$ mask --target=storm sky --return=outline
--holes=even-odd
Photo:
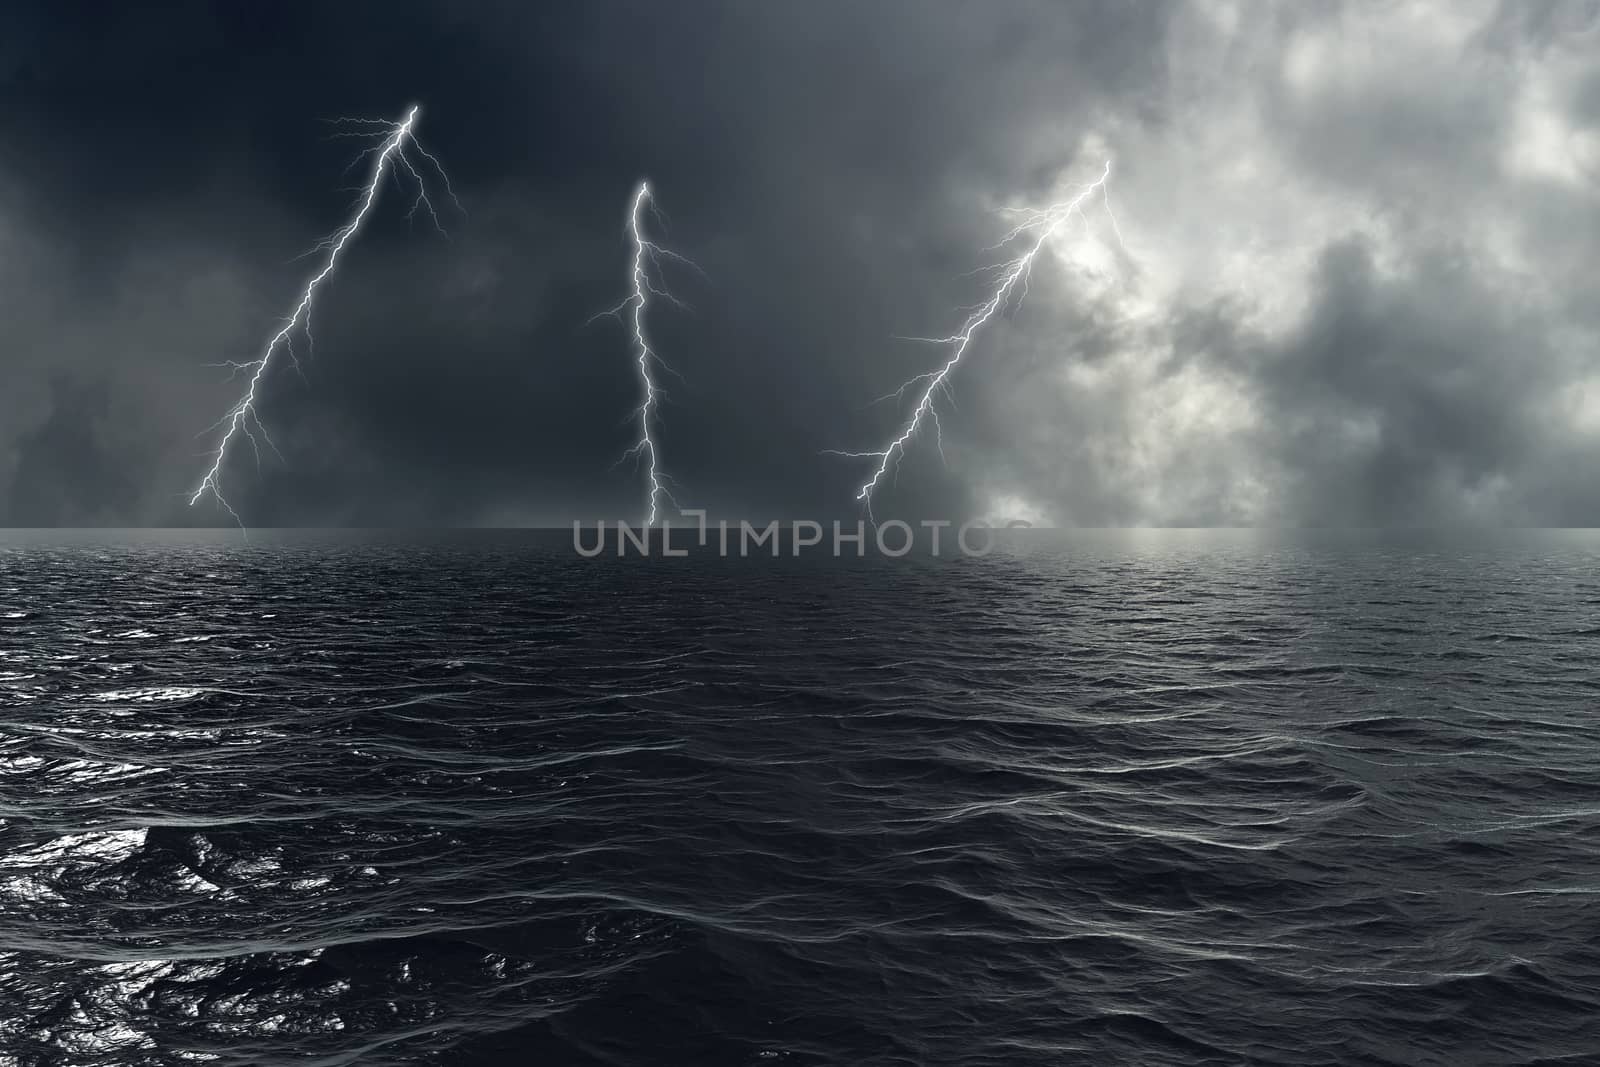
[[[896,338],[948,334],[988,292],[982,268],[1021,207],[1046,203],[1114,160],[1110,190],[1122,243],[1099,206],[1039,256],[1025,300],[980,334],[941,404],[945,461],[924,436],[875,502],[878,518],[995,516],[1071,525],[1600,525],[1600,3],[1264,3],[588,0],[563,4],[341,4],[7,5],[0,28],[0,526],[217,524],[230,520],[212,504],[186,505],[240,384],[214,363],[252,358],[292,308],[312,262],[296,257],[344,221],[361,172],[343,173],[356,147],[318,120],[341,115],[395,118],[420,103],[420,138],[448,169],[468,217],[445,216],[448,240],[403,219],[405,200],[389,191],[315,310],[316,356],[269,376],[259,410],[284,456],[237,453],[224,472],[230,499],[248,525],[521,525],[640,515],[643,475],[614,462],[632,439],[637,390],[625,328],[591,316],[625,296],[627,198],[646,175],[668,215],[666,240],[703,269],[672,276],[686,307],[653,315],[655,341],[678,370],[658,433],[683,504],[746,519],[851,517],[869,463],[822,452],[882,447],[909,411],[872,400],[947,358],[940,347]]]

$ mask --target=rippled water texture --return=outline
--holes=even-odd
[[[982,560],[580,560],[564,538],[498,535],[452,540],[113,534],[0,542],[0,1064],[98,1064],[1513,1064],[1600,1063],[1600,534],[1266,536],[1259,534],[1043,535]]]

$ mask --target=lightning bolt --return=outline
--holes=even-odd
[[[661,468],[659,444],[651,429],[659,403],[666,395],[658,383],[654,371],[659,370],[682,378],[654,349],[645,331],[645,314],[653,295],[681,308],[686,306],[653,275],[660,276],[665,261],[672,261],[699,271],[693,262],[649,239],[644,232],[644,216],[647,210],[659,217],[648,180],[640,182],[631,201],[627,225],[633,248],[630,271],[631,293],[616,306],[593,317],[611,316],[619,318],[628,311],[633,338],[633,348],[643,398],[635,413],[639,427],[639,438],[619,457],[618,464],[632,457],[645,464],[648,480],[646,525],[654,525],[663,498],[681,511],[681,507],[669,488],[673,481]]]
[[[341,128],[334,136],[382,138],[378,143],[362,152],[350,165],[350,170],[368,157],[376,157],[367,183],[360,189],[354,210],[347,223],[314,246],[306,255],[323,254],[321,266],[306,284],[288,320],[269,340],[258,358],[248,361],[231,361],[219,365],[231,368],[230,378],[248,372],[250,376],[243,398],[210,429],[225,428],[206,473],[188,499],[191,507],[208,493],[243,528],[242,520],[221,491],[221,471],[234,440],[241,436],[249,442],[259,464],[261,441],[277,451],[259,418],[256,406],[260,387],[276,355],[282,352],[298,371],[300,365],[292,343],[296,331],[303,335],[309,348],[314,343],[309,321],[317,293],[335,271],[342,253],[361,230],[370,215],[385,177],[392,177],[399,185],[402,170],[417,190],[406,216],[409,221],[424,210],[436,228],[443,232],[422,171],[407,153],[413,150],[440,179],[457,211],[462,209],[438,160],[421,146],[414,133],[420,108],[413,105],[399,123],[373,119],[332,119]]]
[[[926,383],[911,416],[899,434],[881,450],[860,452],[825,450],[825,454],[879,460],[871,476],[859,488],[856,495],[871,516],[871,495],[891,470],[897,471],[908,442],[919,432],[925,419],[933,424],[936,445],[943,457],[942,430],[934,400],[941,391],[950,398],[949,378],[985,324],[1009,305],[1020,306],[1027,293],[1031,269],[1040,251],[1075,216],[1088,223],[1082,207],[1099,192],[1120,246],[1122,237],[1109,198],[1111,163],[1108,159],[1098,180],[1080,186],[1073,197],[1044,208],[1023,210],[1021,221],[992,247],[991,251],[1011,246],[1026,235],[1032,238],[1015,258],[975,271],[995,278],[995,286],[988,299],[973,309],[959,330],[950,336],[931,338],[905,338],[950,347],[949,358],[935,370],[912,377],[895,390],[873,401],[901,399],[917,385]]]

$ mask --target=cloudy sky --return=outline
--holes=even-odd
[[[229,520],[213,505],[185,506],[240,384],[214,363],[252,358],[290,310],[313,262],[296,257],[343,221],[362,172],[343,173],[356,144],[327,137],[331,115],[394,117],[421,103],[420,137],[448,169],[468,216],[445,216],[448,240],[403,219],[405,200],[389,192],[317,304],[315,357],[268,375],[259,409],[283,456],[236,454],[223,472],[230,500],[249,525],[532,524],[639,515],[643,476],[613,462],[629,443],[637,388],[624,327],[588,318],[625,295],[627,197],[647,175],[669,217],[665,240],[703,268],[671,277],[687,308],[654,315],[657,345],[679,371],[657,432],[684,504],[747,518],[850,516],[871,463],[823,453],[882,447],[910,412],[872,399],[947,358],[939,347],[896,338],[948,334],[988,292],[982,272],[1018,208],[1048,203],[1113,161],[1110,195],[1122,242],[1099,203],[1039,255],[1026,297],[981,332],[940,401],[945,459],[922,437],[875,500],[878,517],[1005,515],[1069,525],[1600,524],[1600,3],[1149,3],[589,0],[565,4],[174,4],[153,15],[128,5],[8,4],[0,26],[0,525],[212,525]]]

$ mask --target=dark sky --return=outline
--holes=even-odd
[[[403,219],[405,200],[389,189],[316,305],[316,352],[300,375],[275,364],[259,407],[283,457],[236,451],[223,471],[230,500],[248,525],[506,525],[639,516],[644,477],[614,462],[633,438],[638,388],[625,328],[588,318],[626,295],[628,196],[647,175],[669,220],[662,239],[703,268],[670,276],[687,309],[651,308],[656,347],[679,370],[657,432],[683,504],[748,519],[849,517],[870,463],[821,452],[882,447],[910,411],[869,401],[944,360],[945,349],[895,338],[949,334],[988,292],[981,273],[1019,206],[1045,204],[1115,160],[1110,189],[1122,243],[1098,206],[1040,253],[1025,300],[984,328],[940,401],[945,461],[924,435],[875,501],[878,518],[1001,516],[1070,525],[1600,524],[1600,5],[1589,3],[1313,4],[834,0],[581,3],[8,4],[0,18],[0,525],[225,524],[215,505],[185,506],[241,384],[215,363],[253,358],[291,309],[316,261],[297,257],[344,221],[362,170],[343,173],[358,144],[329,138],[328,116],[396,117],[419,102],[421,140],[446,166],[468,216],[445,215],[448,239]]]

